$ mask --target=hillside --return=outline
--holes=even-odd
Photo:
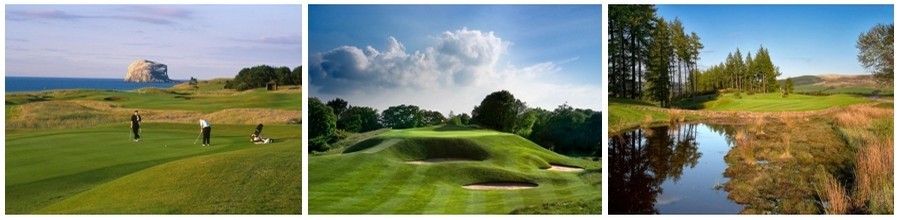
[[[823,74],[821,75],[810,75],[795,77],[792,78],[795,87],[794,91],[798,93],[825,94],[849,94],[868,95],[877,90],[882,95],[893,95],[893,88],[879,85],[871,75],[857,75],[835,74]],[[778,81],[783,85],[784,79]]]
[[[600,162],[571,158],[551,152],[519,136],[491,131],[446,126],[401,130],[392,130],[362,141],[349,147],[341,154],[333,154],[311,157],[309,163],[309,176],[310,210],[315,213],[427,213],[431,214],[450,213],[488,213],[499,214],[530,206],[569,201],[588,201],[596,207],[583,207],[580,212],[600,213]],[[469,189],[465,187],[489,187],[498,185],[515,188],[519,190],[487,190]],[[576,172],[556,171],[557,165],[586,168]]]

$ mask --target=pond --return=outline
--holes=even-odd
[[[834,172],[849,163],[849,152],[827,125],[812,123],[788,126],[772,123],[761,123],[757,126],[737,126],[694,123],[631,130],[609,137],[609,210],[611,214],[724,214],[747,213],[820,213],[823,208],[816,195],[817,173]],[[809,135],[790,135],[792,130],[807,131]]]

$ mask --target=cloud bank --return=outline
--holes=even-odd
[[[576,107],[599,109],[601,82],[561,83],[552,83],[554,74],[564,74],[563,64],[579,59],[577,57],[559,61],[549,61],[529,65],[519,68],[512,64],[500,62],[512,44],[490,32],[464,28],[456,31],[447,31],[434,38],[426,48],[410,52],[401,42],[393,37],[388,38],[384,49],[380,50],[373,47],[342,46],[323,52],[311,55],[309,62],[309,72],[311,96],[316,96],[325,101],[337,97],[348,100],[351,105],[364,105],[381,109],[398,104],[413,104],[429,109],[438,110],[446,114],[450,111],[468,112],[492,91],[509,90],[520,99],[533,106],[551,109],[566,102]]]

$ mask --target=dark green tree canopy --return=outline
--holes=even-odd
[[[328,137],[334,134],[336,126],[336,117],[333,113],[331,108],[322,103],[319,99],[314,97],[308,99],[309,129],[309,138],[311,139],[323,137]]]
[[[348,106],[348,102],[340,98],[335,98],[335,99],[328,101],[326,105],[333,109],[334,114],[340,118],[344,111],[347,110]]]
[[[472,119],[475,123],[483,127],[504,132],[512,132],[515,125],[515,121],[518,113],[517,108],[521,102],[514,97],[511,93],[505,90],[501,90],[490,94],[484,98],[480,105],[475,107],[472,113],[473,118]]]
[[[377,110],[369,107],[352,106],[342,113],[342,115],[337,123],[337,128],[350,132],[365,132],[375,130],[381,128],[378,118]]]
[[[382,123],[385,127],[389,127],[395,129],[400,129],[420,127],[424,126],[426,124],[424,120],[424,115],[418,106],[410,105],[400,105],[398,106],[392,106],[382,112]]]
[[[276,68],[268,65],[253,66],[255,67],[241,69],[234,79],[227,82],[224,88],[233,89],[240,91],[265,87],[268,82],[275,82],[281,85],[300,85],[300,73],[302,68],[298,66],[292,71],[287,67],[280,67]]]

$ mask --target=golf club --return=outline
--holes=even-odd
[[[194,144],[196,144],[196,143],[199,139],[201,135],[202,137],[202,132],[198,135],[197,140],[196,138]]]

